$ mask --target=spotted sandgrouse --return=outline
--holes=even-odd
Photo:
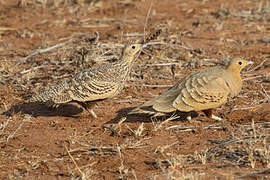
[[[28,102],[40,102],[45,103],[49,105],[57,106],[60,104],[71,102],[76,102],[83,106],[95,119],[97,117],[93,110],[93,107],[97,101],[100,101],[105,99],[110,98],[118,94],[123,88],[131,69],[133,61],[137,58],[143,46],[144,45],[137,43],[133,43],[125,46],[119,59],[113,63],[109,63],[104,65],[96,66],[79,72],[73,77],[53,85],[44,91],[40,92],[40,94],[33,96]]]

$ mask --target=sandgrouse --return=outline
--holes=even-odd
[[[145,113],[157,116],[165,115],[165,113],[173,112],[177,110],[182,112],[201,111],[205,113],[207,117],[212,118],[216,120],[222,120],[221,118],[216,116],[212,114],[212,109],[220,106],[226,103],[228,99],[237,96],[241,89],[242,85],[242,79],[240,73],[243,68],[248,65],[253,63],[253,62],[240,59],[233,59],[225,69],[218,67],[214,67],[208,68],[191,73],[179,81],[172,87],[167,91],[152,99],[139,106],[130,112],[130,114],[139,113]]]
[[[93,110],[93,107],[97,101],[100,101],[105,99],[110,98],[118,94],[122,90],[124,86],[132,66],[133,61],[137,58],[144,44],[134,43],[125,46],[122,52],[121,56],[116,62],[98,66],[95,66],[77,73],[75,76],[67,80],[65,80],[54,85],[39,94],[32,97],[28,102],[40,102],[44,103],[48,105],[58,106],[60,104],[71,102],[76,102],[86,109],[95,119],[97,117]]]

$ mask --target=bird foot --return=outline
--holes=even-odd
[[[97,116],[93,110],[94,109],[88,109],[88,111],[93,118],[96,119],[97,117]]]
[[[211,118],[217,121],[221,121],[226,120],[212,114],[210,118]],[[192,118],[189,114],[189,116],[187,116],[186,120],[187,118],[187,121],[192,122]]]
[[[97,118],[97,116],[93,110],[94,109],[92,109],[95,104],[95,102],[86,102],[74,101],[83,107],[86,111],[88,111],[91,116],[95,119]]]
[[[193,116],[190,115],[186,117],[186,120],[190,123],[199,122],[199,121],[191,117]]]
[[[192,118],[190,115],[186,117],[187,121],[191,122]]]
[[[211,118],[217,121],[222,121],[225,120],[221,118],[212,114]]]

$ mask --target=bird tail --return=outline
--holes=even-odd
[[[157,97],[155,98],[154,98],[138,106],[129,112],[128,114],[147,114],[153,116],[161,116],[165,115],[164,113],[160,112],[159,112],[153,108],[154,104],[155,106],[156,100],[158,97]]]
[[[135,108],[128,113],[129,115],[142,114],[146,114],[153,117],[162,116],[166,115],[164,114],[166,113],[159,112],[150,107],[146,108],[144,107],[137,107]]]
[[[143,113],[149,114],[151,115],[155,114],[155,116],[160,116],[165,114],[166,113],[172,112],[176,110],[172,105],[174,101],[178,94],[175,92],[177,92],[177,88],[174,87],[170,89],[170,91],[165,92],[158,96],[140,105],[131,111],[130,114]]]
[[[68,81],[63,81],[45,90],[38,94],[31,97],[27,102],[41,102],[45,103],[48,102],[52,102],[58,104],[64,103],[68,102],[72,100],[68,92],[69,86],[69,85]]]

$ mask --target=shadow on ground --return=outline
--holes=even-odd
[[[31,103],[33,102],[29,103],[25,103],[19,104],[13,106],[8,110],[2,113],[2,115],[10,116],[10,115],[19,113],[20,112],[24,114],[29,114],[35,117],[40,116],[54,116],[73,117],[77,117],[74,115],[76,115],[82,112],[84,110],[72,104],[63,104],[56,108],[52,108],[48,107],[44,104],[36,103]]]
[[[132,111],[135,107],[130,107],[126,108],[123,108],[117,111],[117,116],[104,124],[110,124],[110,123],[114,124],[119,122],[123,119],[121,118],[125,118],[127,119],[123,122],[145,122],[160,121],[164,121],[169,118],[173,116],[178,117],[172,121],[187,121],[187,118],[190,114],[191,118],[193,118],[198,116],[198,113],[196,112],[188,112],[190,113],[182,112],[178,111],[170,113],[167,113],[166,116],[160,116],[154,117],[148,114],[143,113],[133,114],[127,114]]]

